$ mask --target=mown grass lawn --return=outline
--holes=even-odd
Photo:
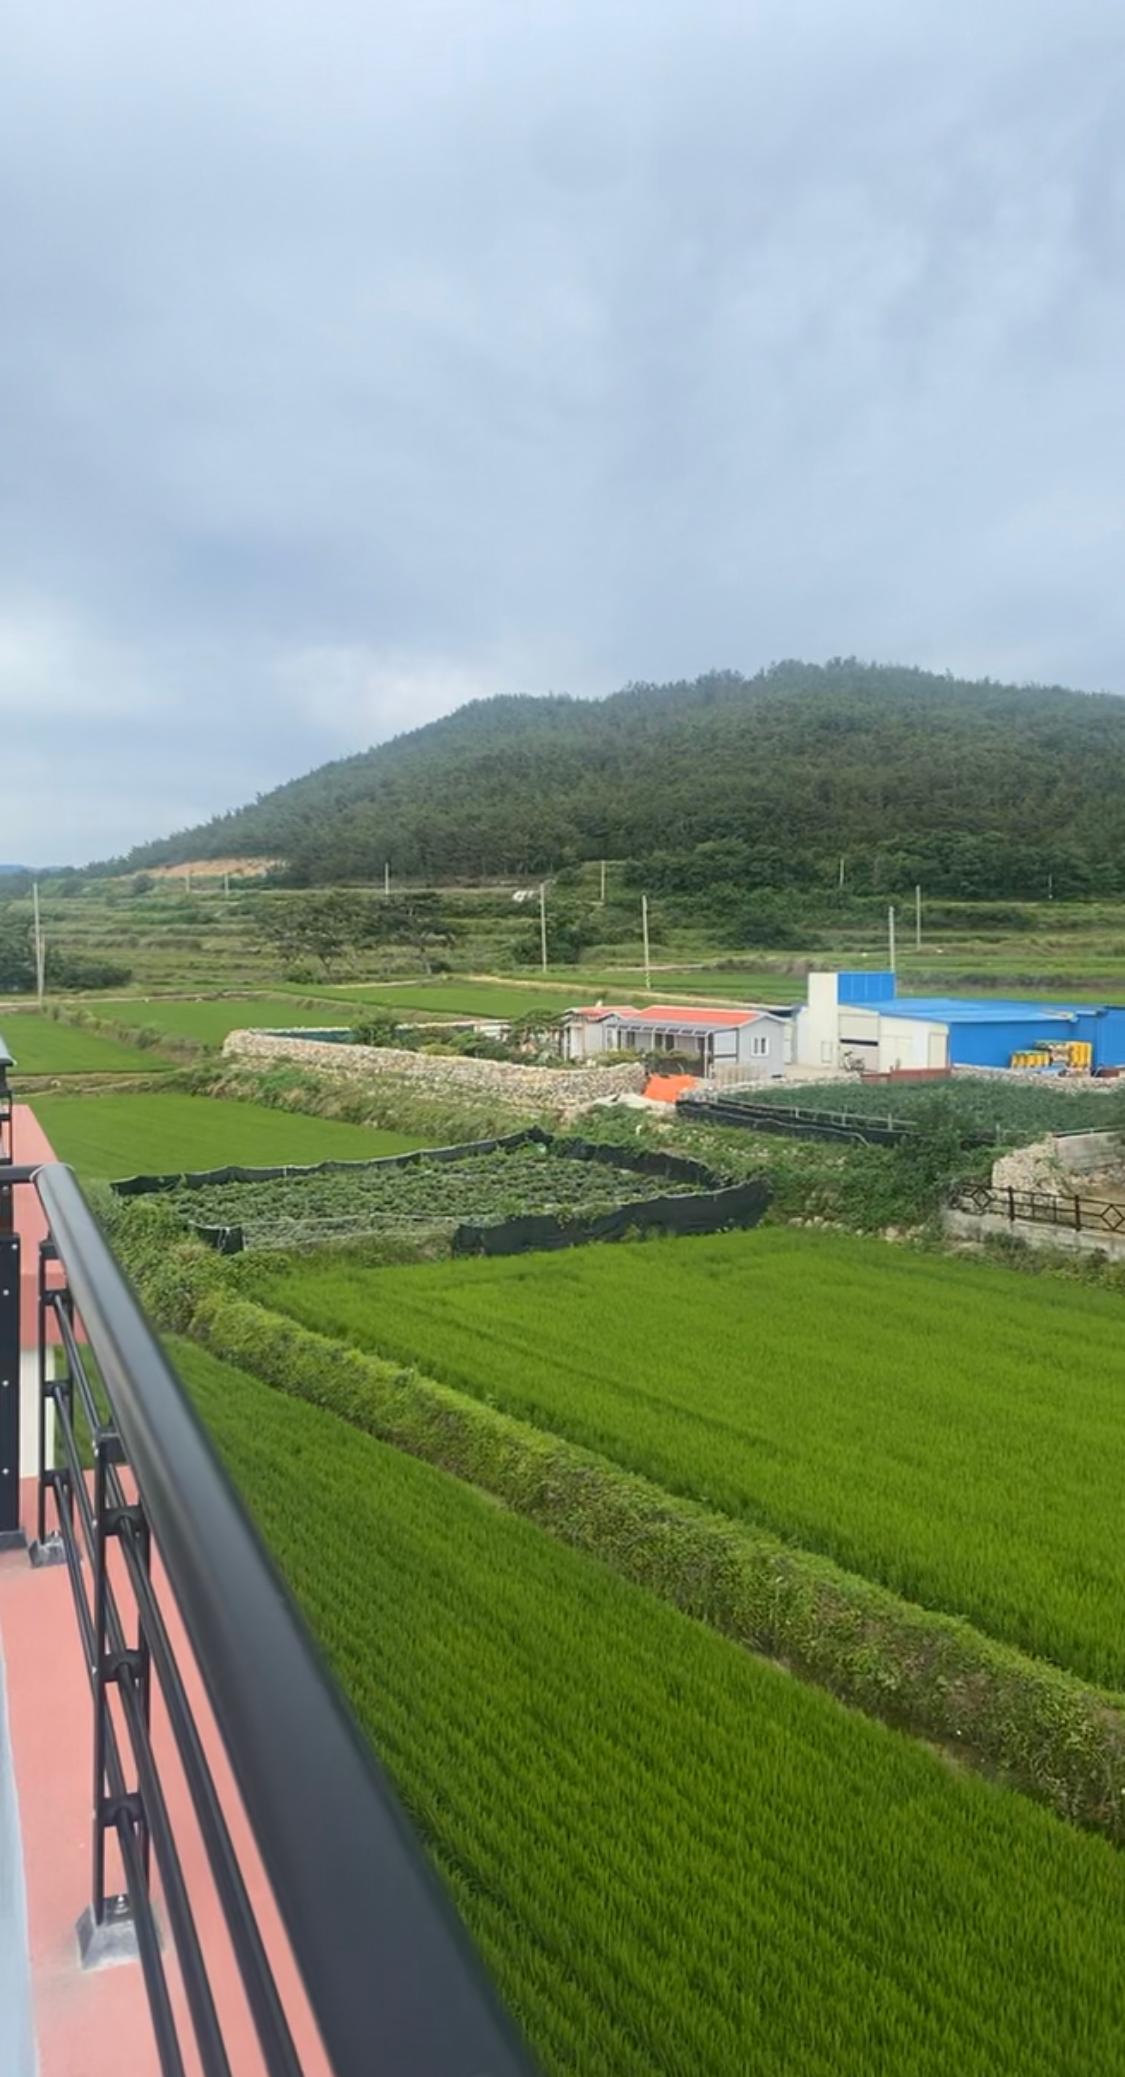
[[[1125,2068],[1125,1860],[1103,1841],[1068,1827],[1009,1790],[953,1771],[936,1755],[793,1680],[439,1472],[180,1343],[173,1349],[202,1413],[548,2077],[890,2077],[1078,2077]]]
[[[1125,1481],[1125,1376],[1121,1355],[1125,1305],[1119,1296],[845,1237],[766,1228],[743,1234],[357,1273],[329,1260],[311,1260],[283,1279],[264,1258],[254,1283],[264,1302],[319,1330],[393,1357],[605,1454],[673,1491],[766,1525],[921,1604],[971,1618],[981,1629],[1106,1684],[1125,1689],[1125,1548],[1120,1525]]]
[[[110,1095],[36,1097],[31,1105],[59,1158],[90,1178],[121,1178],[137,1173],[159,1174],[201,1170],[227,1165],[312,1164],[325,1159],[361,1159],[407,1151],[420,1143],[417,1138],[247,1103],[171,1093]]]
[[[30,1010],[0,1014],[0,1033],[14,1059],[16,1075],[116,1072],[149,1073],[172,1064],[155,1053],[142,1055],[125,1043],[90,1030],[58,1022]]]

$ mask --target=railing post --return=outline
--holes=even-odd
[[[1076,1195],[1073,1200],[1074,1206],[1074,1223],[1075,1231],[1079,1233],[1082,1229],[1081,1212],[1081,1199]]]
[[[24,1541],[20,1520],[20,1395],[20,1236],[10,1230],[0,1230],[0,1549],[21,1546]]]
[[[95,1447],[95,1544],[93,1590],[93,1778],[91,1911],[94,1928],[101,1928],[105,1919],[105,1846],[107,1829],[112,1821],[106,1783],[106,1736],[108,1640],[106,1614],[106,1456],[104,1438],[98,1436]]]
[[[36,1536],[29,1555],[35,1567],[65,1563],[61,1523],[65,1492],[69,1521],[73,1527],[73,1500],[67,1467],[49,1463],[55,1430],[51,1419],[56,1397],[56,1383],[51,1374],[51,1356],[48,1332],[48,1315],[57,1298],[49,1283],[48,1264],[57,1259],[57,1252],[49,1238],[40,1242],[37,1277],[38,1461]],[[47,1497],[49,1490],[55,1494],[56,1527],[49,1530],[47,1520]]]
[[[1013,1186],[1008,1186],[1007,1193],[1009,1222],[1014,1223],[1016,1215],[1015,1208],[1015,1194]]]
[[[37,1295],[38,1361],[38,1480],[37,1503],[37,1551],[44,1551],[47,1541],[46,1514],[46,1499],[51,1468],[47,1463],[47,1419],[49,1399],[47,1317],[47,1263],[52,1253],[49,1242],[42,1241],[39,1250]]]

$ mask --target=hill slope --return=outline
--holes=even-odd
[[[917,874],[936,893],[1041,894],[1051,870],[1059,893],[1125,889],[1125,700],[1064,690],[963,682],[910,669],[837,661],[822,667],[785,662],[751,679],[716,672],[690,684],[636,685],[602,701],[507,696],[479,702],[380,747],[323,767],[203,826],[135,850],[116,870],[236,853],[285,856],[298,882],[374,880],[389,857],[399,875],[441,878],[538,873],[597,856],[640,858],[736,840],[759,879],[824,885],[846,852],[852,887],[908,884]]]

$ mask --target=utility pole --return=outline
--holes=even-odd
[[[845,857],[841,856],[839,861],[838,880],[838,891],[843,893],[845,885]]]
[[[228,871],[224,871],[223,878],[223,890],[225,898],[229,898],[230,892],[230,875]]]
[[[642,894],[642,926],[645,985],[646,992],[651,992],[651,977],[650,954],[648,908],[647,894]]]
[[[33,920],[37,997],[41,1009],[43,1004],[45,991],[45,945],[41,924],[38,881],[33,881]]]
[[[921,950],[922,944],[922,891],[919,883],[915,889],[915,940],[916,950]]]
[[[546,973],[548,966],[548,953],[546,907],[546,883],[541,881],[539,892],[541,954],[541,970]]]
[[[1048,873],[1048,899],[1053,901],[1053,873]]]
[[[390,867],[389,860],[384,865],[384,891],[385,899],[389,901],[391,892]]]
[[[606,862],[603,858],[600,863],[600,905],[604,907],[606,900]]]
[[[893,975],[896,971],[895,909],[892,904],[888,910],[888,930],[889,962],[890,970]]]

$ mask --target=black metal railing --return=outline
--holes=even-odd
[[[677,1100],[677,1114],[691,1121],[742,1127],[760,1132],[774,1132],[789,1136],[894,1145],[917,1134],[918,1128],[908,1121],[878,1114],[841,1111],[755,1101],[747,1094],[717,1092],[714,1096],[686,1095]]]
[[[1002,1187],[996,1188],[981,1184],[961,1188],[950,1200],[950,1208],[978,1216],[997,1216],[1013,1224],[1024,1222],[1078,1232],[1086,1231],[1110,1235],[1125,1235],[1125,1202]]]
[[[13,1159],[12,1124],[12,1096],[9,1079],[10,1071],[15,1064],[4,1042],[0,1038],[0,1169],[9,1166]],[[11,1229],[11,1191],[0,1178],[0,1231]]]
[[[893,1145],[919,1137],[924,1129],[916,1122],[889,1114],[755,1101],[749,1093],[718,1091],[712,1095],[686,1094],[677,1101],[677,1114],[687,1120],[806,1138]],[[960,1145],[967,1149],[994,1145],[1000,1134],[999,1125],[991,1132],[967,1132],[960,1135]]]
[[[374,2070],[430,2077],[526,2077],[531,2066],[376,1759],[349,1714],[69,1169],[12,1167],[12,1186],[36,1191],[49,1228],[39,1263],[40,1471],[35,1562],[66,1563],[93,1700],[91,1895],[79,1937],[88,1962],[128,1941],[140,1959],[163,2077],[230,2077],[232,2052],[183,1855],[182,1827],[151,1730],[154,1702],[164,1712],[268,2077],[296,2077],[302,2068],[269,1954],[226,1818],[167,1620],[169,1587],[202,1680],[331,2067],[338,2077],[369,2077]],[[154,1904],[156,1894],[184,1993],[189,2026],[180,2025]],[[0,1315],[11,1309],[8,1273],[1,1273]],[[18,1417],[9,1469],[19,1473]],[[121,1886],[111,1883],[111,1841]]]

